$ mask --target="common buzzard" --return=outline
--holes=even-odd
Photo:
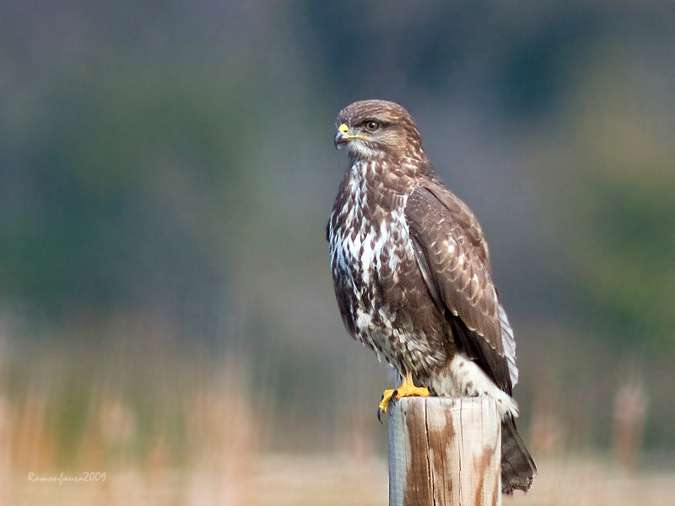
[[[420,132],[409,113],[398,104],[377,99],[352,103],[338,114],[335,147],[347,147],[350,164],[336,198],[327,229],[336,298],[346,328],[354,338],[368,346],[395,367],[403,379],[400,388],[385,391],[379,410],[385,411],[392,396],[429,395],[460,397],[486,395],[495,400],[502,418],[502,491],[509,494],[515,489],[528,490],[536,473],[536,466],[518,433],[514,421],[519,409],[511,396],[517,377],[514,336],[492,280],[487,244],[477,220],[467,206],[444,186],[435,173],[422,147]]]

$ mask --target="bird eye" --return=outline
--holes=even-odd
[[[370,121],[365,122],[365,127],[369,132],[373,132],[377,130],[380,126],[378,122],[372,120],[368,120]]]

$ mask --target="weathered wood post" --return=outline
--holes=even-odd
[[[495,402],[485,397],[472,398],[406,397],[390,406],[389,427],[389,506],[501,506],[501,425]]]

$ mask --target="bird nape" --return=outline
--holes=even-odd
[[[404,379],[400,388],[385,391],[379,410],[386,411],[390,399],[409,395],[464,396],[487,395],[496,402],[502,419],[502,491],[509,494],[515,489],[528,490],[536,473],[536,467],[516,428],[517,405],[511,396],[517,377],[514,336],[492,280],[488,247],[479,224],[467,205],[446,188],[435,173],[423,149],[420,132],[409,113],[398,104],[380,100],[354,102],[339,113],[334,146],[348,150],[349,165],[336,197],[327,230],[336,298],[343,321],[350,334],[392,365]]]

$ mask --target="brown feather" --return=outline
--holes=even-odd
[[[430,272],[426,277],[431,279],[445,306],[455,316],[459,317],[470,330],[483,337],[498,354],[503,356],[497,296],[490,274],[487,246],[477,222],[464,203],[445,188],[425,182],[411,193],[405,212],[411,236],[415,238],[424,254]],[[439,193],[443,198],[442,202],[438,197]]]

